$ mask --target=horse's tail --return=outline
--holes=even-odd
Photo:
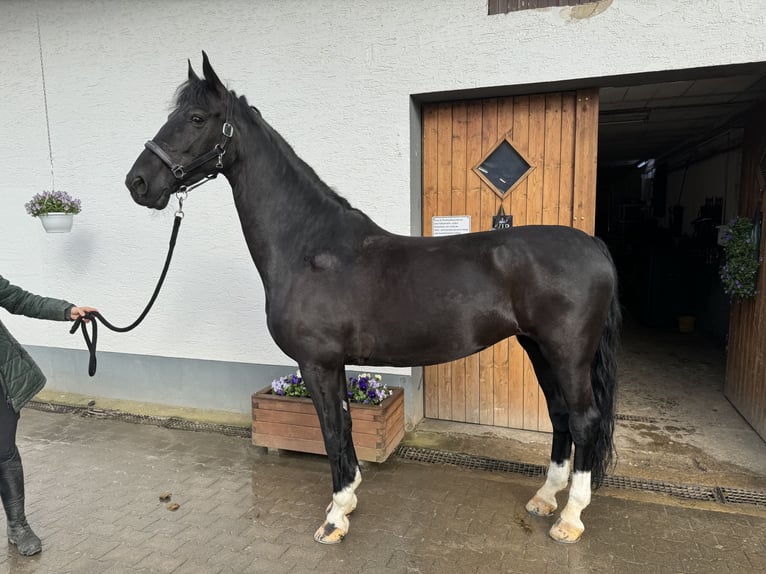
[[[614,263],[606,245],[599,238],[594,238],[598,246],[609,261],[614,276],[612,297],[605,325],[596,354],[591,364],[591,384],[600,417],[595,443],[594,463],[592,473],[592,484],[594,488],[600,487],[607,472],[616,457],[613,440],[616,405],[617,375],[617,356],[622,315],[618,297],[617,273]]]

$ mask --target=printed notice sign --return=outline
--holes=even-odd
[[[432,216],[432,236],[437,237],[471,233],[471,217],[466,214],[461,216]]]

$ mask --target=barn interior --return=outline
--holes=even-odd
[[[726,346],[730,303],[721,286],[718,270],[722,251],[718,239],[720,229],[738,212],[743,136],[748,111],[766,99],[766,63],[747,66],[682,71],[645,82],[631,78],[600,88],[596,234],[607,242],[620,272],[622,302],[630,320],[650,329],[672,329],[697,332],[723,350]]]
[[[660,450],[672,460],[678,453],[672,445],[697,443],[702,449],[688,460],[687,470],[699,477],[709,465],[693,468],[702,453],[748,468],[748,459],[762,448],[764,442],[726,399],[725,385],[730,304],[719,275],[723,252],[720,242],[726,223],[740,213],[744,129],[753,109],[766,99],[766,63],[744,67],[686,71],[664,78],[601,87],[600,94],[596,226],[596,234],[608,243],[619,272],[621,299],[625,315],[620,380],[620,413],[639,422],[626,424],[638,427],[622,435],[625,442],[642,442],[647,451]],[[738,461],[730,454],[746,443],[754,450]],[[755,476],[763,476],[764,469],[749,467]],[[657,424],[647,426],[640,423],[643,416]]]

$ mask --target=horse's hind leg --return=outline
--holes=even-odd
[[[591,476],[594,463],[596,433],[598,424],[599,414],[592,398],[581,396],[575,401],[570,412],[570,428],[575,446],[574,465],[568,501],[549,533],[553,539],[560,542],[573,543],[579,539],[585,528],[581,518],[582,511],[591,503]],[[590,391],[590,385],[584,385]],[[587,374],[586,379],[591,379]]]
[[[548,398],[549,412],[553,427],[553,436],[550,461],[544,484],[528,502],[526,506],[527,511],[538,516],[551,516],[558,507],[556,495],[567,487],[569,479],[572,438],[568,430],[568,415],[560,410],[566,406],[558,403],[553,406]]]
[[[355,509],[357,502],[355,491],[361,482],[361,475],[351,436],[351,420],[346,393],[345,368],[330,369],[313,365],[300,364],[301,373],[310,392],[317,412],[331,469],[333,484],[333,499],[326,511],[326,518],[313,537],[318,543],[331,544],[339,543],[348,532],[350,523],[347,516]]]
[[[570,356],[564,357],[550,351],[546,353],[534,340],[521,336],[518,340],[530,357],[540,384],[545,394],[554,431],[550,468],[545,483],[527,505],[527,510],[534,514],[546,516],[551,515],[557,508],[555,494],[566,487],[569,473],[569,461],[573,442],[575,447],[574,466],[568,501],[549,533],[555,541],[570,543],[578,541],[585,529],[581,516],[582,511],[589,505],[591,498],[591,472],[594,466],[595,446],[599,417],[590,383],[590,364],[586,361],[580,361]]]
[[[590,367],[578,368],[573,366],[569,369],[563,368],[558,369],[560,380],[565,381],[562,387],[562,393],[569,410],[569,429],[574,446],[574,463],[568,501],[557,520],[549,531],[550,536],[558,542],[573,543],[578,541],[585,529],[581,516],[582,511],[591,503],[591,479],[596,453],[596,443],[601,415],[596,405],[591,385]]]
[[[568,410],[555,377],[547,361],[542,355],[537,343],[526,337],[519,335],[518,340],[529,356],[534,368],[539,383],[545,395],[553,428],[553,436],[550,463],[544,484],[528,502],[525,507],[529,513],[539,516],[551,516],[557,508],[556,494],[567,487],[569,476],[569,468],[572,445],[572,437],[569,430],[569,419]]]

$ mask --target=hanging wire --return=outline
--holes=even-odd
[[[36,15],[37,29],[39,50],[42,82],[44,101],[46,125],[48,142],[51,177],[52,187],[51,192],[56,190],[55,184],[54,169],[52,150],[49,115],[46,84],[44,71],[43,52],[41,38],[41,34],[39,12]]]

